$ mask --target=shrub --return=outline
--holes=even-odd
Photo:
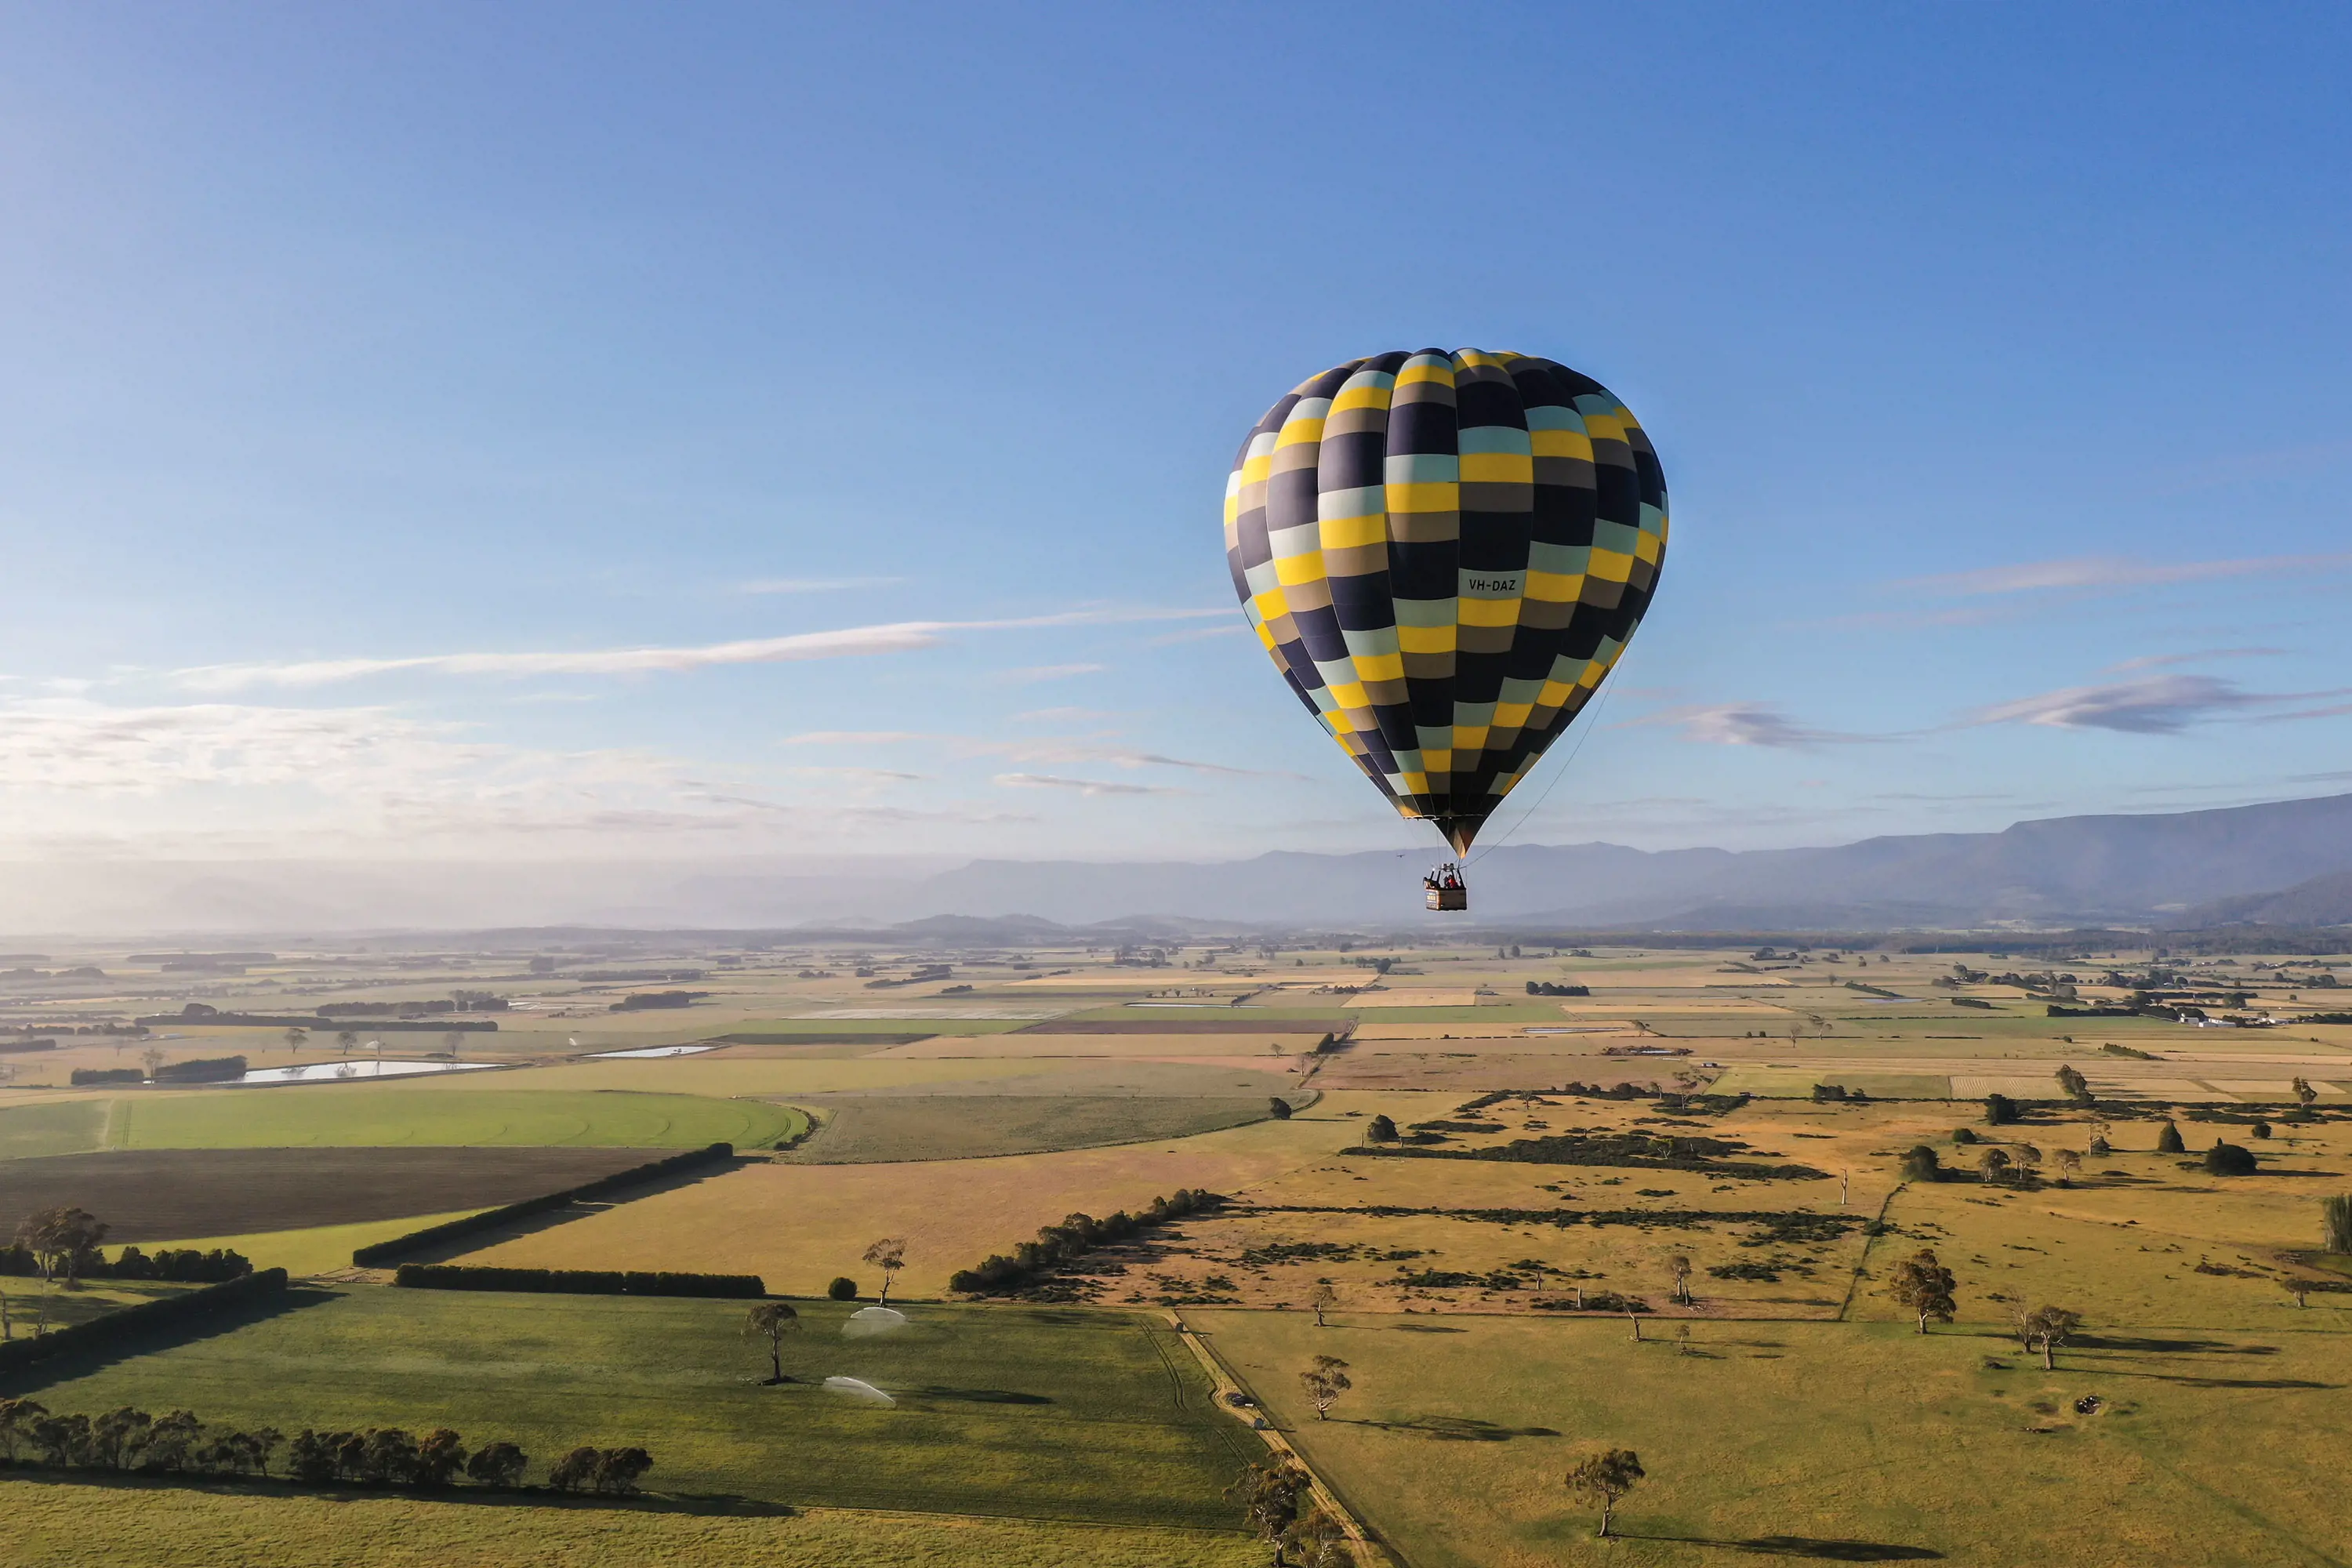
[[[1994,1093],[1985,1096],[1986,1121],[1992,1126],[2013,1124],[2019,1121],[2019,1110],[2016,1102],[2006,1095]]]
[[[2252,1153],[2245,1148],[2218,1140],[2203,1157],[2203,1167],[2207,1173],[2221,1176],[2238,1176],[2254,1174],[2257,1169],[2257,1163]]]
[[[2177,1124],[2168,1120],[2159,1133],[2156,1147],[2158,1153],[2185,1153],[2185,1143]]]
[[[1392,1119],[1385,1114],[1377,1114],[1371,1119],[1367,1131],[1367,1141],[1373,1142],[1392,1142],[1398,1139],[1398,1130]]]
[[[1951,1142],[1957,1145],[1969,1145],[1979,1142],[1979,1135],[1970,1128],[1964,1126],[1955,1129],[1951,1135]]]
[[[2352,1195],[2336,1195],[2321,1200],[2325,1250],[2332,1254],[2352,1253]]]
[[[1290,1120],[1294,1113],[1294,1109],[1285,1098],[1278,1096],[1270,1097],[1269,1105],[1270,1115],[1276,1120]]]
[[[2273,1135],[2273,1129],[2271,1123],[2266,1121],[2257,1121],[2252,1127],[2252,1136],[2258,1140],[2270,1140]]]
[[[1939,1159],[1933,1148],[1921,1143],[1910,1149],[1902,1156],[1901,1172],[1905,1180],[1917,1182],[1934,1182],[1941,1175]]]
[[[847,1277],[835,1277],[827,1287],[827,1295],[833,1300],[846,1301],[857,1300],[858,1289],[855,1280]]]

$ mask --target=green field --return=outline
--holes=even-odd
[[[14,1476],[0,1479],[0,1513],[6,1517],[5,1562],[33,1563],[102,1563],[155,1568],[443,1568],[495,1564],[499,1568],[674,1568],[686,1563],[758,1563],[763,1568],[947,1568],[1017,1563],[1025,1568],[1263,1568],[1264,1549],[1227,1533],[948,1516],[830,1510],[748,1510],[749,1517],[648,1506],[614,1507],[461,1494],[463,1500],[360,1494],[313,1496],[261,1486],[172,1487],[127,1480],[96,1486],[60,1478]]]
[[[580,1145],[688,1149],[724,1141],[748,1150],[788,1140],[806,1127],[805,1116],[791,1108],[766,1102],[651,1092],[386,1088],[337,1086],[124,1096],[114,1102],[113,1140],[117,1147],[145,1149],[419,1145]],[[0,1110],[0,1138],[15,1118],[39,1107]]]
[[[107,1102],[100,1099],[23,1104],[0,1109],[0,1159],[90,1152],[102,1147],[107,1118]]]
[[[1304,1313],[1206,1311],[1189,1315],[1370,1526],[1392,1537],[1414,1568],[1550,1568],[1556,1564],[1684,1565],[1767,1559],[1875,1562],[1941,1559],[1962,1564],[2335,1564],[2352,1555],[2352,1523],[2335,1501],[2352,1418],[2340,1392],[2352,1379],[2352,1335],[2300,1329],[2284,1311],[2263,1331],[2115,1330],[2062,1352],[2054,1374],[1989,1323],[1919,1336],[1906,1325],[1700,1321],[1685,1355],[1663,1324],[1637,1346],[1622,1322],[1515,1321],[1459,1315],[1424,1321],[1352,1317],[1319,1332]],[[1622,1542],[1596,1543],[1591,1512],[1564,1494],[1559,1472],[1585,1443],[1633,1448],[1650,1474],[1621,1512]],[[1297,1373],[1318,1352],[1349,1360],[1355,1388],[1324,1423],[1300,1403]]]
[[[843,1303],[799,1302],[807,1329],[786,1347],[786,1371],[803,1382],[764,1388],[765,1357],[740,1338],[742,1302],[297,1287],[293,1306],[230,1331],[108,1365],[64,1365],[37,1395],[54,1411],[189,1408],[209,1422],[277,1426],[454,1427],[473,1441],[511,1438],[541,1461],[578,1443],[644,1445],[655,1457],[654,1488],[776,1503],[993,1515],[1218,1530],[1236,1522],[1219,1492],[1259,1445],[1238,1423],[1211,1407],[1208,1384],[1166,1328],[1140,1316],[1088,1310],[918,1307],[916,1330],[889,1340],[845,1341]],[[863,1407],[815,1386],[833,1374],[860,1377],[894,1394],[897,1409]]]
[[[834,1103],[820,1131],[794,1150],[789,1158],[815,1164],[969,1158],[1074,1149],[1191,1135],[1268,1119],[1269,1097],[982,1095],[873,1096]]]

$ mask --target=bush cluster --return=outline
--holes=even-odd
[[[135,1245],[123,1247],[117,1259],[110,1263],[95,1249],[79,1260],[75,1272],[79,1278],[197,1283],[220,1283],[243,1278],[253,1271],[250,1261],[230,1249],[164,1248],[150,1257]],[[0,1275],[30,1276],[39,1273],[38,1260],[30,1249],[19,1244],[0,1247]]]
[[[961,1294],[1007,1295],[1034,1284],[1039,1277],[1102,1246],[1129,1239],[1143,1230],[1217,1207],[1225,1201],[1221,1195],[1202,1190],[1180,1189],[1171,1197],[1156,1197],[1140,1215],[1121,1210],[1103,1219],[1075,1212],[1059,1224],[1040,1228],[1035,1241],[1018,1243],[1012,1255],[993,1254],[974,1268],[961,1270],[951,1276],[948,1288]]]
[[[1587,985],[1529,981],[1526,985],[1526,994],[1538,996],[1589,996],[1591,993]]]
[[[756,1299],[766,1296],[762,1278],[753,1275],[602,1270],[573,1270],[467,1265],[401,1264],[394,1272],[394,1286],[422,1289],[673,1297]]]
[[[242,1078],[247,1070],[247,1060],[243,1055],[213,1058],[196,1058],[163,1064],[156,1068],[152,1078],[158,1082],[208,1082],[235,1080]]]
[[[145,1075],[140,1068],[74,1068],[70,1074],[70,1083],[74,1088],[117,1083],[139,1083],[144,1081]]]

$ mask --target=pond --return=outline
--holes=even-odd
[[[499,1063],[377,1059],[345,1059],[285,1068],[250,1069],[234,1082],[244,1085],[348,1081],[468,1070],[488,1070]]]
[[[637,1047],[593,1053],[591,1059],[643,1058],[677,1057],[701,1053],[720,1047],[711,1044],[689,1044]]]

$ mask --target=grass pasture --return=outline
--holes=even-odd
[[[235,1235],[359,1224],[427,1214],[493,1207],[560,1190],[663,1157],[663,1151],[592,1147],[280,1148],[141,1150],[53,1156],[8,1167],[0,1177],[0,1226],[9,1229],[28,1214],[54,1206],[79,1205],[108,1221],[110,1243],[145,1243],[193,1236]]]
[[[950,1095],[871,1096],[832,1102],[822,1128],[786,1156],[796,1162],[828,1164],[960,1159],[1076,1149],[1188,1136],[1267,1120],[1269,1097],[1079,1096]]]
[[[9,1561],[28,1563],[108,1563],[168,1568],[448,1568],[452,1564],[494,1564],[500,1568],[674,1568],[682,1563],[759,1563],[763,1568],[968,1568],[971,1564],[1020,1563],[1024,1568],[1263,1568],[1264,1549],[1228,1533],[1015,1520],[831,1510],[715,1511],[472,1498],[458,1502],[357,1493],[319,1497],[263,1487],[172,1487],[18,1476],[0,1479],[0,1510],[8,1520]]]
[[[102,1148],[107,1121],[107,1102],[100,1099],[16,1104],[0,1109],[0,1160],[75,1153]]]
[[[1694,1565],[1758,1561],[2052,1563],[2124,1568],[2160,1563],[2252,1568],[2336,1563],[2352,1555],[2352,1525],[2336,1504],[2337,1459],[2352,1432],[2341,1390],[2352,1382],[2352,1335],[2313,1331],[2115,1333],[2063,1352],[2054,1374],[1989,1324],[1916,1336],[1906,1325],[1778,1322],[1699,1324],[1687,1355],[1669,1338],[1635,1346],[1622,1322],[1344,1318],[1320,1331],[1307,1314],[1211,1310],[1188,1314],[1354,1508],[1420,1568],[1555,1568],[1558,1564]],[[1559,1479],[1573,1450],[1588,1442],[1636,1449],[1650,1477],[1622,1509],[1617,1543],[1595,1542],[1591,1510],[1566,1497]],[[1325,1423],[1301,1404],[1296,1374],[1318,1352],[1347,1359],[1356,1386]]]
[[[1236,1523],[1220,1493],[1257,1440],[1211,1404],[1209,1384],[1163,1323],[1131,1314],[1028,1309],[917,1308],[912,1330],[882,1341],[844,1338],[845,1303],[800,1302],[805,1330],[786,1342],[787,1386],[764,1388],[765,1349],[743,1342],[741,1302],[298,1286],[291,1306],[126,1361],[48,1363],[37,1395],[53,1410],[189,1408],[208,1421],[281,1427],[452,1426],[474,1440],[516,1440],[541,1463],[576,1443],[641,1444],[656,1457],[655,1489],[769,1504],[945,1512],[1215,1531]],[[856,1375],[894,1394],[896,1409],[874,1409],[822,1391],[822,1379]]]
[[[126,1095],[114,1101],[114,1146],[129,1149],[214,1149],[323,1146],[597,1146],[632,1149],[686,1149],[723,1141],[749,1150],[789,1140],[806,1126],[805,1118],[789,1107],[766,1102],[670,1093],[338,1085]]]

